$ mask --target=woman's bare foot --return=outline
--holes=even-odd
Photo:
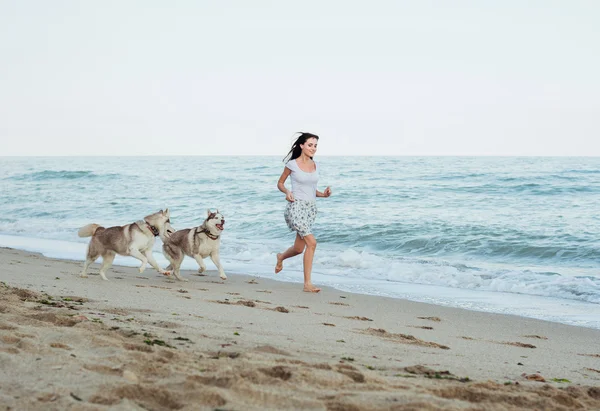
[[[278,253],[277,256],[277,263],[275,267],[275,272],[276,274],[282,271],[283,267],[283,261],[281,258],[281,253]]]
[[[309,285],[304,285],[304,292],[308,292],[317,293],[321,291],[321,289],[311,284],[307,284]]]

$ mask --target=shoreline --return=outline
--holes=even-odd
[[[197,405],[235,409],[293,408],[326,409],[391,409],[392,404],[418,405],[418,409],[443,409],[482,406],[487,409],[564,409],[566,399],[586,410],[600,407],[600,330],[508,315],[487,313],[384,297],[350,293],[326,287],[318,294],[303,293],[300,284],[230,273],[228,281],[221,281],[212,269],[204,277],[185,269],[181,274],[190,281],[180,283],[158,274],[150,267],[141,275],[132,267],[114,266],[108,271],[109,282],[102,281],[97,273],[98,263],[91,266],[88,279],[78,278],[81,262],[53,259],[16,249],[0,248],[2,307],[0,311],[0,357],[3,369],[13,369],[11,376],[3,376],[0,391],[2,402],[14,407],[32,409],[63,408],[74,402],[92,407],[147,407],[153,409],[197,409]],[[160,391],[165,402],[148,394],[151,386]]]
[[[320,286],[328,286],[341,292],[398,299],[453,308],[460,308],[483,313],[497,313],[586,328],[600,330],[600,305],[589,302],[549,296],[447,287],[442,285],[411,283],[370,279],[361,284],[356,278],[333,277],[322,273],[313,273],[314,280]],[[41,253],[49,258],[83,263],[82,257],[85,253],[86,243],[5,235],[0,235],[0,248],[5,247],[35,253]],[[283,272],[276,275],[264,275],[272,272],[272,266],[262,264],[253,268],[227,262],[228,273],[239,275],[253,275],[261,279],[298,284],[302,277],[301,266],[291,264],[292,270],[286,267]],[[115,265],[134,268],[140,262],[130,257],[116,256]],[[184,271],[194,272],[198,266],[195,262],[186,258],[183,264]],[[161,266],[169,265],[162,255],[155,251],[155,257]],[[214,267],[211,261],[207,259],[208,267]],[[57,249],[55,243],[61,245]]]

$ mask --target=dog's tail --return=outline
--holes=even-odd
[[[101,226],[97,224],[89,224],[79,229],[78,234],[79,237],[90,237],[94,235],[98,228],[101,228]]]

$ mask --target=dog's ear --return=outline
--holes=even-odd
[[[211,210],[209,209],[207,209],[207,216],[210,216],[211,212]]]
[[[170,217],[170,213],[168,208],[166,209],[165,210],[163,214],[168,217]]]

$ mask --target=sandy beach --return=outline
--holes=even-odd
[[[82,262],[49,259],[40,255],[5,248],[0,249],[1,274],[0,325],[0,402],[5,410],[191,410],[208,409],[235,410],[293,409],[338,410],[533,410],[600,409],[600,331],[517,317],[476,312],[393,299],[345,293],[325,287],[320,294],[302,293],[301,285],[233,274],[224,283],[213,270],[202,276],[192,271],[181,271],[190,282],[177,282],[148,268],[142,275],[134,268],[114,266],[107,274],[109,281],[101,281],[96,263],[87,279],[78,278]]]

